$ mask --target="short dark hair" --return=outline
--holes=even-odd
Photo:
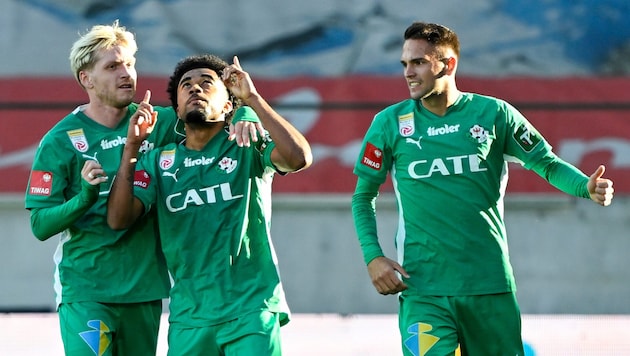
[[[456,33],[447,27],[435,23],[417,22],[413,22],[405,31],[404,36],[404,40],[415,39],[423,39],[437,47],[447,47],[452,49],[459,58],[460,46],[458,37]]]
[[[229,66],[229,64],[218,56],[210,54],[205,54],[201,55],[197,55],[189,56],[181,60],[176,66],[172,75],[170,76],[167,88],[167,92],[173,108],[177,110],[178,106],[177,99],[178,99],[177,92],[180,80],[184,74],[193,69],[205,68],[213,70],[220,76],[225,68]],[[228,90],[227,90],[230,101],[233,103],[233,109],[230,113],[226,114],[226,122],[228,122],[232,115],[240,105],[240,101]]]

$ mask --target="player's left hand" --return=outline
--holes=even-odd
[[[607,206],[611,204],[613,197],[614,190],[613,187],[613,183],[610,179],[602,178],[605,171],[605,165],[600,165],[594,173],[590,176],[588,181],[587,186],[591,199],[597,203],[603,206]]]
[[[239,121],[235,124],[230,123],[229,128],[229,135],[228,139],[232,141],[236,140],[238,146],[241,147],[245,146],[248,147],[251,145],[251,142],[257,142],[259,137],[263,137],[264,133],[264,128],[260,122],[243,121]]]
[[[223,69],[221,78],[226,86],[234,96],[246,102],[249,97],[253,95],[257,95],[256,89],[248,73],[243,70],[240,64],[238,57],[234,55],[233,60],[233,64]]]

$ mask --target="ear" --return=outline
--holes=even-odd
[[[89,73],[85,71],[80,71],[79,74],[79,80],[81,84],[84,88],[93,88],[93,84],[91,79]]]
[[[233,102],[231,100],[227,100],[225,104],[223,109],[223,113],[226,114],[230,113],[233,109]]]
[[[444,60],[446,72],[446,74],[450,75],[453,74],[456,68],[457,64],[457,58],[453,56],[452,56],[450,57],[449,57]]]

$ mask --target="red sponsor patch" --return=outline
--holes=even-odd
[[[28,190],[29,194],[33,195],[50,196],[51,192],[53,177],[52,172],[42,171],[32,171],[31,175],[29,188]]]
[[[376,170],[380,170],[382,166],[383,153],[382,150],[377,147],[369,142],[365,146],[364,154],[361,160],[362,164]]]
[[[138,170],[140,171],[135,171],[133,185],[139,187],[146,189],[149,186],[151,179],[150,175],[144,170]]]

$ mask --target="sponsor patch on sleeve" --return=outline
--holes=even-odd
[[[367,142],[361,162],[364,165],[376,170],[380,170],[382,166],[383,154],[382,150],[377,147],[371,143]]]
[[[31,174],[29,190],[29,194],[33,195],[48,196],[51,194],[53,176],[51,172],[44,171],[40,171],[34,170]]]
[[[526,124],[522,124],[514,133],[514,138],[524,151],[529,152],[541,141],[541,138],[535,130],[531,130]]]
[[[146,189],[149,186],[151,179],[150,175],[144,170],[138,170],[140,171],[135,171],[134,176],[134,180],[133,185],[139,187]]]

